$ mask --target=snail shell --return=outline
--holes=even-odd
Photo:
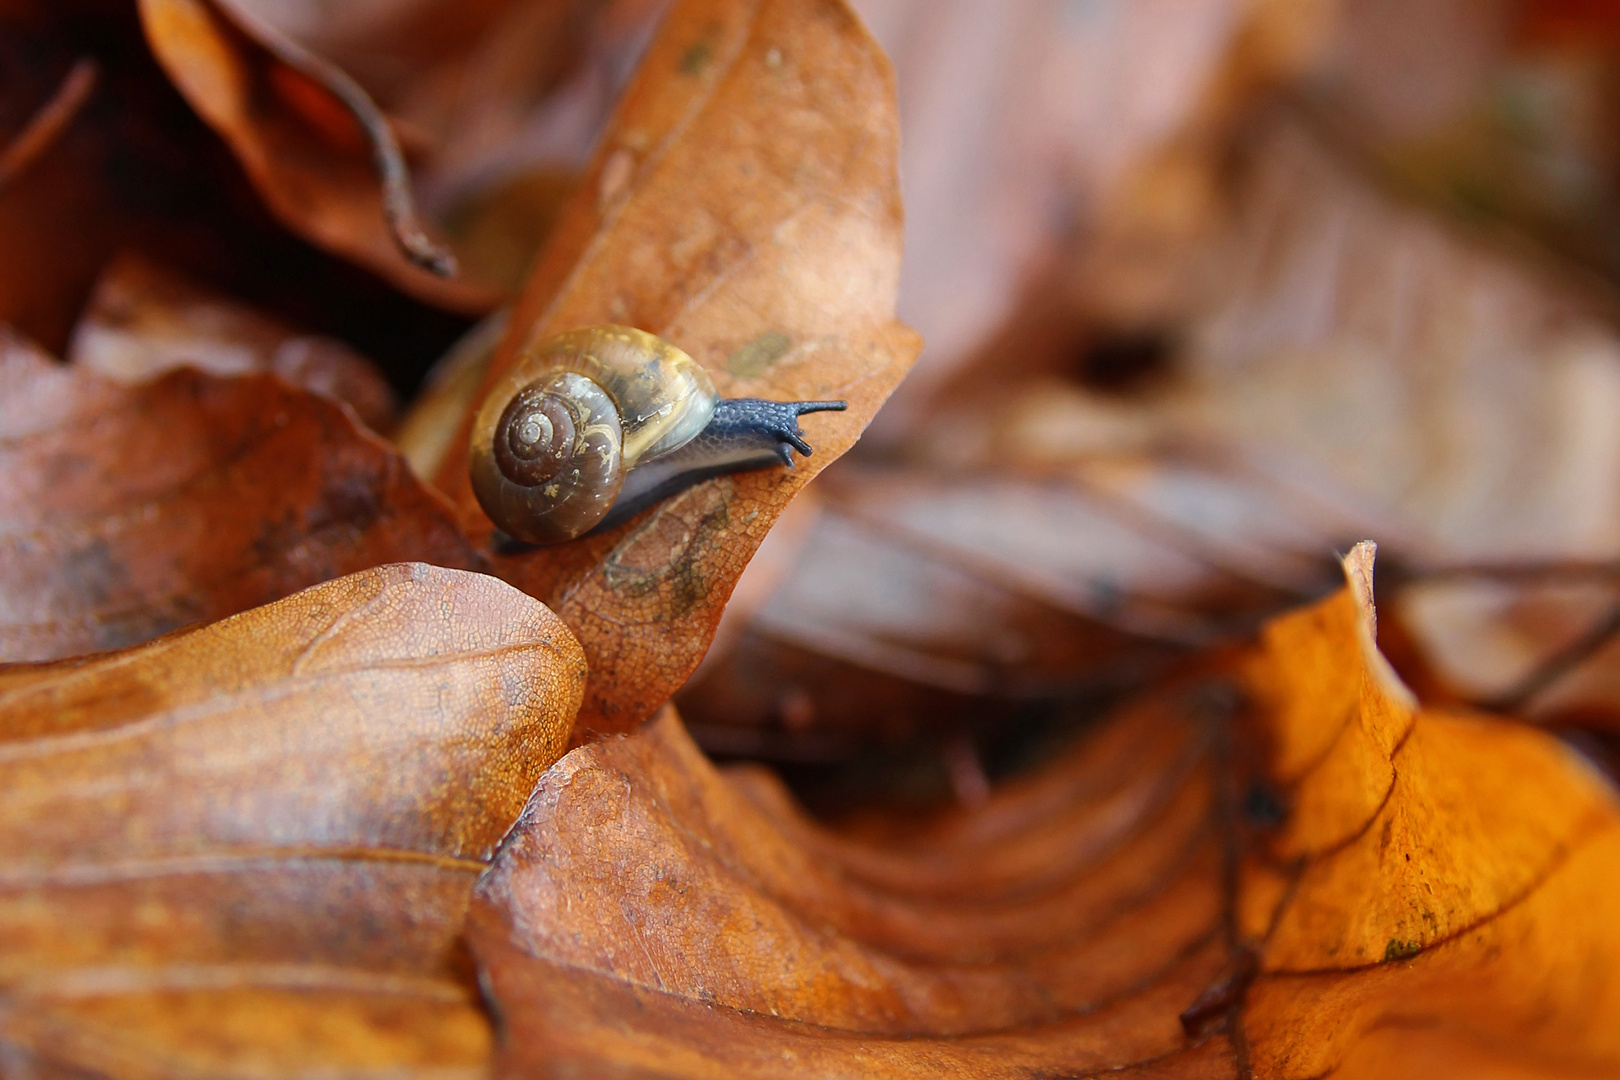
[[[689,442],[712,421],[719,399],[708,374],[687,353],[650,333],[622,326],[605,325],[566,332],[531,347],[492,389],[477,415],[472,431],[469,466],[475,495],[494,523],[512,538],[534,544],[556,543],[584,534],[605,517],[620,493],[627,473],[640,462],[668,454]]]

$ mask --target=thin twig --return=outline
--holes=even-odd
[[[1419,583],[1477,580],[1517,584],[1550,584],[1610,580],[1620,578],[1620,560],[1548,559],[1404,566],[1398,570],[1399,584],[1403,586]]]
[[[301,47],[231,0],[213,0],[214,4],[236,27],[282,62],[331,91],[355,118],[369,141],[381,183],[386,221],[396,243],[407,259],[441,277],[453,277],[457,269],[456,259],[448,250],[431,241],[421,224],[411,187],[409,171],[391,125],[374,101],[358,83],[338,66]]]
[[[1495,712],[1511,713],[1519,711],[1533,698],[1569,673],[1597,652],[1620,632],[1620,604],[1615,604],[1578,638],[1542,662],[1514,687],[1500,695],[1479,703],[1482,707]]]
[[[76,61],[51,98],[44,103],[0,154],[0,193],[14,182],[47,151],[66,129],[88,100],[98,79],[98,65],[92,57],[83,57]]]

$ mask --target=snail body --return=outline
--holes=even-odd
[[[792,467],[792,450],[810,453],[795,419],[804,413],[845,407],[843,402],[771,402],[754,399],[721,399],[701,365],[671,343],[636,328],[607,325],[568,331],[530,348],[489,392],[475,419],[468,455],[473,490],[489,518],[510,538],[530,544],[556,544],[617,521],[693,483],[712,476],[781,463]]]

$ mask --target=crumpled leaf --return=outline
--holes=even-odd
[[[42,660],[137,643],[187,623],[221,618],[351,571],[401,559],[420,559],[455,568],[479,563],[441,496],[414,479],[403,459],[337,405],[264,374],[224,380],[184,370],[143,385],[124,386],[46,358],[10,335],[0,338],[0,531],[0,655],[9,660]]]
[[[0,1054],[9,1074],[122,1076],[371,1074],[406,1069],[441,1075],[481,1075],[492,1039],[459,939],[470,887],[542,770],[563,750],[583,683],[583,657],[568,630],[542,606],[493,578],[416,564],[372,568],[228,619],[112,655],[48,665],[0,667]]]
[[[1164,1076],[1420,1075],[1448,1056],[1506,1074],[1595,1075],[1620,1065],[1620,1040],[1607,1020],[1620,1004],[1620,933],[1612,871],[1620,841],[1620,799],[1580,758],[1547,734],[1498,718],[1419,709],[1373,645],[1370,544],[1345,559],[1349,589],[1269,623],[1256,644],[1196,666],[1133,704],[1041,772],[996,791],[982,808],[841,833],[808,819],[770,774],[753,767],[716,772],[668,711],[639,735],[578,748],[547,772],[477,889],[468,933],[507,1031],[497,1059],[500,1075],[714,1075],[1028,1076],[1128,1069]]]
[[[578,748],[546,774],[478,890],[468,930],[495,1005],[508,1022],[497,1075],[628,1074],[665,1076],[898,1075],[1018,1076],[1092,1071],[1138,1059],[1191,1070],[1234,1065],[1233,1048],[1223,1036],[1189,1046],[1176,1016],[1223,968],[1219,844],[1208,815],[1213,783],[1208,739],[1173,695],[1144,704],[1031,781],[996,794],[985,808],[874,844],[842,838],[807,819],[768,773],[746,769],[725,777],[707,763],[668,710],[639,735]]]
[[[350,406],[372,430],[388,431],[395,411],[394,393],[374,365],[339,341],[325,336],[301,334],[246,305],[228,299],[133,254],[123,254],[106,266],[69,342],[67,360],[120,382],[139,383],[180,367],[192,367],[209,374],[227,376],[259,371],[273,372],[289,382]]]
[[[629,729],[652,713],[696,667],[746,560],[794,492],[851,445],[915,357],[919,341],[892,318],[901,244],[892,77],[882,54],[843,4],[771,0],[749,5],[687,0],[668,14],[580,187],[513,312],[510,331],[492,365],[491,380],[507,370],[524,344],[566,329],[610,321],[643,327],[675,342],[708,368],[721,394],[791,400],[848,399],[847,413],[819,414],[805,425],[816,454],[792,470],[770,469],[720,478],[689,489],[619,529],[536,552],[488,555],[494,572],[548,603],[577,632],[593,671],[579,720],[580,734]],[[470,492],[463,441],[440,470],[440,484],[462,508],[469,535],[483,545],[493,530]]]
[[[270,26],[227,0],[140,0],[142,24],[153,53],[199,115],[226,140],[268,206],[288,226],[322,248],[358,262],[412,295],[455,311],[477,313],[491,309],[501,300],[501,290],[454,274],[454,259],[427,235],[416,213],[402,154],[386,119],[352,79],[284,38]]]
[[[1595,1075],[1620,1069],[1620,1033],[1610,1021],[1620,1010],[1620,902],[1613,881],[1620,847],[1620,805],[1613,789],[1567,746],[1542,732],[1481,714],[1418,708],[1373,646],[1372,545],[1359,545],[1345,560],[1350,589],[1271,625],[1244,672],[1266,788],[1250,805],[1279,807],[1285,818],[1246,858],[1239,880],[1238,926],[1256,950],[1258,971],[1244,1004],[1243,1023],[1256,1076],[1431,1076],[1436,1061],[1482,1075]]]

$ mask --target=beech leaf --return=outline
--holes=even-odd
[[[1010,1076],[1091,1070],[1166,1055],[1232,1063],[1225,1040],[1189,1049],[1176,1014],[1222,971],[1218,838],[1210,826],[1211,760],[1197,727],[1161,699],[1144,707],[1036,781],[999,792],[981,812],[876,846],[845,841],[807,819],[764,772],[721,776],[690,742],[671,711],[637,736],[577,749],[546,774],[480,887],[468,930],[498,1007],[518,1036],[503,1049],[504,1075],[643,1068],[650,1075],[825,1075],[829,1074]]]
[[[222,379],[184,370],[129,387],[52,361],[0,329],[0,527],[8,541],[0,549],[0,659],[44,660],[140,642],[187,623],[222,618],[354,570],[407,558],[467,569],[478,563],[442,497],[416,480],[400,456],[338,405],[264,374]]]
[[[477,1075],[491,1040],[458,940],[470,887],[539,774],[563,750],[584,679],[583,656],[566,627],[540,605],[493,578],[414,563],[365,570],[240,615],[111,655],[47,665],[0,668],[0,1060],[28,1074],[307,1076],[309,1071],[423,1068]]]
[[[308,52],[228,0],[139,0],[142,25],[155,57],[199,115],[225,139],[268,206],[284,224],[321,248],[359,263],[416,297],[460,312],[488,311],[502,299],[498,288],[454,276],[454,258],[427,235],[416,212],[403,156],[388,122],[360,86],[339,69]]]
[[[607,322],[634,325],[671,339],[707,368],[722,396],[849,401],[848,412],[818,414],[805,425],[815,453],[790,471],[775,468],[714,479],[676,495],[628,525],[551,549],[489,556],[493,572],[546,602],[577,632],[593,673],[579,721],[580,734],[630,730],[667,699],[700,662],[734,584],[783,505],[823,467],[848,449],[914,360],[921,343],[893,318],[902,227],[896,175],[897,131],[892,74],[880,51],[845,5],[807,0],[683,0],[667,14],[556,231],[536,264],[484,385],[489,386],[512,365],[524,346],[562,331]],[[459,505],[474,543],[487,543],[493,530],[469,488],[464,436],[440,469],[440,484]]]
[[[114,259],[103,271],[70,340],[67,360],[118,381],[138,384],[182,366],[225,377],[267,370],[311,391],[348,404],[369,427],[383,433],[390,427],[395,409],[394,393],[374,365],[334,338],[300,333],[248,306],[229,299],[129,252]]]
[[[1371,546],[1363,544],[1344,560],[1351,588],[1273,624],[1244,671],[1258,738],[1269,746],[1264,767],[1274,800],[1288,808],[1286,822],[1245,861],[1239,884],[1239,931],[1255,944],[1259,969],[1244,1006],[1244,1023],[1256,1076],[1432,1076],[1436,1061],[1474,1074],[1575,1075],[1620,1069],[1620,1035],[1609,1021],[1620,1009],[1620,903],[1612,884],[1620,847],[1620,806],[1611,787],[1562,742],[1531,728],[1479,714],[1418,708],[1372,645]]]
[[[1372,644],[1371,545],[1359,545],[1344,562],[1350,587],[1270,624],[1256,644],[1165,681],[1044,771],[996,791],[982,808],[847,835],[808,819],[770,774],[751,768],[718,773],[668,711],[640,735],[577,749],[547,772],[477,889],[468,932],[510,1036],[500,1049],[499,1074],[1010,1076],[1130,1071],[1169,1076],[1419,1075],[1451,1053],[1479,1067],[1559,1074],[1620,1066],[1620,1041],[1605,1021],[1620,1003],[1620,939],[1610,869],[1620,844],[1620,809],[1611,790],[1555,739],[1504,720],[1420,710]]]

